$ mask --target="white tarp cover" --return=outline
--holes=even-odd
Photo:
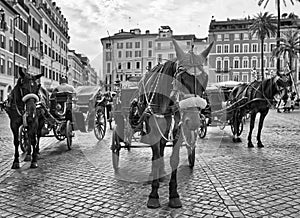
[[[184,109],[196,107],[201,107],[199,108],[204,109],[207,105],[207,101],[199,96],[190,97],[186,99],[180,101],[179,104],[180,109]]]

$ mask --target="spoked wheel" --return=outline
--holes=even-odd
[[[96,111],[94,119],[94,133],[96,137],[98,140],[102,140],[104,138],[106,130],[106,118],[104,112],[104,110],[100,108]]]
[[[120,141],[118,136],[117,133],[116,129],[114,129],[112,137],[112,143],[111,147],[112,153],[112,161],[113,167],[115,171],[118,171],[119,167],[119,163],[120,147]]]
[[[238,131],[237,132],[237,136],[240,136],[242,134],[243,130],[243,123],[242,120],[239,124]],[[234,126],[235,125],[231,124],[231,130],[234,135],[235,130]]]
[[[204,138],[206,136],[207,132],[207,125],[206,121],[205,116],[201,114],[200,117],[201,115],[201,125],[199,129],[198,130],[198,134],[200,138]]]
[[[29,144],[28,137],[27,133],[24,127],[23,126],[22,124],[19,128],[19,141],[20,147],[23,153],[27,152]]]
[[[72,142],[72,136],[73,138],[72,129],[72,125],[70,120],[69,119],[66,123],[65,136],[67,140],[67,146],[69,150],[71,150]]]
[[[58,126],[60,125],[64,125],[62,124],[58,124],[58,125],[54,125],[53,127],[53,131],[54,135],[55,136],[57,140],[62,141],[65,139],[65,135],[62,134],[58,132],[58,129],[61,129],[61,126]]]

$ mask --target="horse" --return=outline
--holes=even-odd
[[[36,104],[39,100],[38,93],[41,85],[36,81],[44,74],[32,75],[27,73],[20,69],[19,73],[20,77],[17,81],[15,86],[11,92],[8,98],[8,102],[6,106],[6,111],[10,119],[10,127],[12,131],[13,135],[13,142],[15,147],[15,151],[12,169],[20,169],[19,160],[19,129],[22,124],[26,129],[28,140],[28,147],[32,146],[32,157],[28,152],[24,161],[31,161],[30,168],[37,168],[37,151],[36,147],[37,141],[38,117],[37,115]]]
[[[264,80],[260,81],[255,80],[249,84],[242,84],[235,87],[231,92],[229,96],[229,103],[232,104],[238,101],[243,98],[247,99],[245,105],[233,110],[233,119],[232,123],[233,127],[233,142],[241,142],[239,128],[241,122],[243,117],[248,113],[250,113],[250,128],[248,136],[248,148],[254,147],[252,140],[252,132],[254,128],[256,115],[260,112],[260,116],[257,135],[257,146],[260,148],[264,147],[264,146],[261,140],[261,133],[263,126],[264,120],[273,104],[274,96],[278,94],[292,84],[291,76],[289,72],[288,74],[278,75],[272,77]]]
[[[208,81],[201,81],[192,74],[188,73],[189,66],[182,66],[182,62],[180,62],[180,57],[186,55],[182,52],[174,39],[175,47],[178,59],[175,61],[168,61],[163,64],[159,64],[147,73],[141,80],[138,87],[138,98],[134,102],[134,106],[131,103],[131,107],[138,107],[139,117],[138,122],[129,119],[129,123],[134,123],[134,128],[142,128],[141,141],[150,145],[152,152],[152,168],[151,173],[152,177],[151,188],[147,203],[147,208],[156,208],[160,207],[159,197],[158,192],[160,179],[164,173],[164,152],[167,142],[172,142],[172,153],[170,159],[170,165],[172,170],[169,185],[169,207],[174,208],[180,208],[182,205],[177,189],[177,170],[179,162],[179,158],[180,142],[182,142],[181,125],[187,125],[195,128],[200,125],[199,109],[197,112],[188,110],[184,111],[180,110],[178,103],[178,99],[180,95],[189,93],[201,96]],[[200,56],[199,60],[201,66],[195,66],[194,70],[200,69],[208,53],[205,49]],[[210,50],[212,45],[207,48]],[[190,60],[189,58],[184,60]]]

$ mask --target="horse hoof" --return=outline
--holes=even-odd
[[[160,207],[160,203],[158,198],[149,198],[147,203],[147,207],[150,208],[155,209]]]
[[[37,168],[38,168],[38,166],[37,162],[32,162],[30,166],[30,168],[34,168],[32,169]]]
[[[170,198],[169,201],[169,205],[168,203],[169,207],[174,208],[181,208],[182,206],[181,200],[178,198]]]
[[[248,148],[253,148],[255,146],[251,143],[248,143]]]
[[[258,148],[263,148],[265,146],[261,143],[257,143]]]
[[[31,160],[31,155],[26,155],[25,160],[24,158],[24,162],[30,162]]]
[[[242,142],[241,138],[237,138],[236,141],[237,142]]]
[[[19,169],[20,168],[20,164],[18,162],[14,162],[12,166],[12,169]]]
[[[232,138],[232,140],[235,144],[237,142],[236,138]]]

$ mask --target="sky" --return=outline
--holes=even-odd
[[[261,11],[267,11],[277,16],[275,0],[270,0],[266,8],[257,6],[259,0],[161,0],[66,0],[54,0],[61,9],[62,13],[67,20],[69,25],[69,33],[70,37],[69,49],[74,49],[79,53],[85,54],[90,60],[93,67],[94,67],[98,73],[102,63],[102,47],[100,39],[106,37],[111,36],[123,29],[125,31],[136,28],[140,28],[143,34],[147,29],[152,33],[158,33],[159,26],[170,26],[174,35],[185,34],[194,34],[199,38],[207,37],[209,24],[213,16],[217,21],[222,20],[243,18],[248,16],[252,17],[256,15]],[[294,0],[295,5],[291,5],[291,0],[286,0],[286,8],[281,0],[281,13],[289,13],[293,12],[300,16],[300,3]]]

